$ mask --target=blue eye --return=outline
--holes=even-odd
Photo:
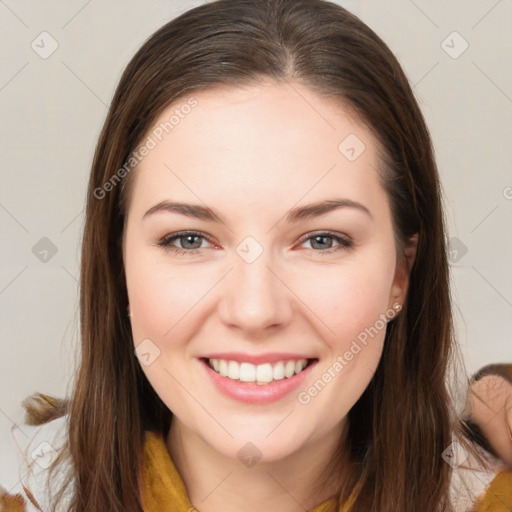
[[[162,247],[166,250],[171,250],[177,254],[188,255],[196,255],[202,248],[202,241],[205,240],[212,243],[209,239],[199,232],[193,231],[185,231],[166,236],[157,243],[158,246]],[[314,252],[321,254],[331,254],[339,250],[352,248],[354,244],[350,238],[327,231],[323,231],[302,238],[301,243],[302,244],[308,241],[312,242]],[[339,245],[332,246],[324,241],[332,238]],[[173,243],[179,239],[181,247],[178,247]]]

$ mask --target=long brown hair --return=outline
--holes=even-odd
[[[411,272],[408,296],[400,315],[388,324],[382,359],[367,389],[350,411],[347,444],[353,463],[340,491],[344,499],[357,483],[361,489],[351,511],[408,512],[412,510],[448,511],[451,468],[441,456],[460,429],[447,382],[449,366],[456,353],[452,323],[445,232],[439,180],[430,135],[405,73],[387,45],[363,22],[343,8],[326,0],[218,0],[192,9],[166,24],[147,40],[126,67],[117,88],[97,144],[88,187],[80,279],[81,358],[69,404],[69,440],[55,467],[66,457],[72,462],[74,482],[72,508],[73,512],[95,511],[128,512],[141,511],[139,471],[145,430],[152,429],[167,434],[172,415],[145,378],[134,354],[130,324],[126,314],[127,298],[121,244],[133,172],[120,172],[162,111],[171,104],[206,89],[254,84],[266,80],[301,83],[320,95],[349,106],[372,131],[383,148],[380,175],[390,201],[398,254],[412,235],[419,233],[416,259]],[[333,456],[332,468],[343,458],[342,444]]]

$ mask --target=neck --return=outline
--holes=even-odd
[[[173,417],[167,439],[167,446],[172,459],[185,485],[191,502],[200,512],[248,512],[256,510],[264,510],[268,512],[303,512],[311,509],[338,493],[342,480],[347,458],[340,465],[338,470],[320,488],[314,484],[325,476],[324,472],[339,444],[346,436],[346,418],[338,429],[279,460],[266,461],[264,457],[255,464],[247,467],[237,459],[229,458],[219,453],[181,423],[177,418]]]

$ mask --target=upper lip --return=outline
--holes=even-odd
[[[220,359],[236,361],[240,363],[245,362],[251,363],[255,365],[268,363],[272,363],[280,361],[311,359],[315,359],[303,354],[278,352],[257,355],[247,354],[236,352],[223,352],[221,353],[213,353],[202,356],[203,358],[212,359]]]

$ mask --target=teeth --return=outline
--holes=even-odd
[[[256,368],[256,381],[259,382],[270,383],[273,379],[273,371],[272,367],[270,363],[265,363],[267,364],[258,365]]]
[[[255,382],[259,384],[264,384],[290,377],[301,372],[307,364],[307,359],[298,360],[280,361],[273,364],[268,363],[257,365],[245,362],[241,363],[220,359],[210,359],[209,364],[214,370],[222,376],[241,382]]]
[[[252,382],[256,381],[256,372],[257,368],[255,365],[248,363],[241,363],[240,365],[234,361],[230,361],[230,365],[231,364],[238,366],[240,370],[240,374],[239,379],[243,382]]]
[[[296,366],[294,361],[288,361],[284,369],[285,377],[289,378],[290,377],[295,373]]]
[[[227,375],[230,379],[237,380],[240,378],[240,367],[237,363],[233,361],[229,361],[227,367],[228,367],[227,371]]]
[[[226,377],[228,374],[228,368],[227,361],[225,360],[220,360],[218,361],[219,365],[219,370],[220,375]]]
[[[284,362],[278,362],[273,368],[273,379],[276,380],[280,380],[284,378],[285,376]]]

